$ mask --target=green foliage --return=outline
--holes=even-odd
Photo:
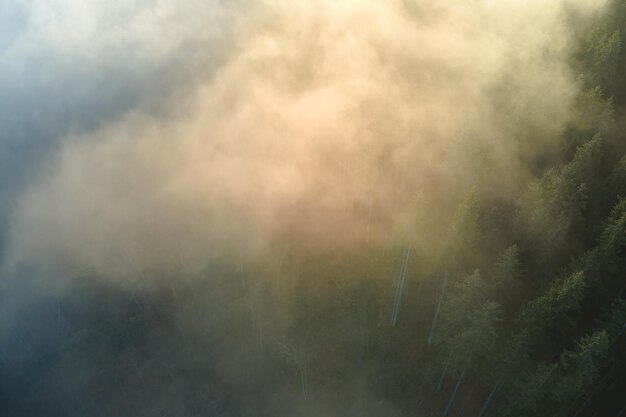
[[[613,170],[611,177],[609,179],[609,183],[610,189],[615,195],[625,196],[626,190],[626,154],[618,161]]]
[[[599,246],[602,250],[615,256],[620,252],[622,248],[626,246],[626,199],[620,199],[616,205],[614,206],[608,219],[608,222],[600,238]]]
[[[597,244],[585,257],[581,263],[587,276],[594,282],[596,290],[606,292],[610,288],[615,286],[610,283],[611,279],[620,276],[623,263],[621,256],[623,250],[626,245],[626,199],[620,198],[613,208],[608,218]]]
[[[615,112],[612,98],[605,99],[601,86],[595,86],[590,88],[584,93],[579,95],[577,99],[577,106],[580,116],[577,121],[578,126],[585,132],[595,132],[606,133],[615,121],[614,114]]]
[[[565,416],[572,402],[584,388],[589,387],[598,377],[606,359],[609,345],[609,337],[605,331],[598,331],[591,335],[583,337],[576,345],[575,349],[562,352],[560,363],[540,364],[535,371],[524,375],[514,382],[510,396],[501,408],[498,415],[502,417],[547,415],[554,416]]]
[[[603,152],[601,135],[597,134],[590,140],[578,148],[572,160],[560,170],[552,169],[548,170],[540,180],[532,184],[528,193],[522,203],[521,216],[524,220],[524,227],[528,227],[528,233],[546,258],[568,249],[568,241],[575,226],[581,225],[585,211],[588,193],[588,183],[593,183],[595,172],[600,163]]]
[[[467,324],[454,336],[450,340],[447,345],[449,352],[450,362],[450,366],[457,371],[475,371],[481,369],[492,361],[494,352],[497,348],[498,331],[496,326],[502,321],[502,310],[500,305],[492,301],[488,301],[482,304],[468,315]]]
[[[501,357],[502,369],[501,368],[502,373],[507,373],[520,368],[525,365],[528,359],[529,347],[529,341],[531,334],[529,329],[524,328],[511,336],[508,340],[508,342]]]
[[[576,348],[572,351],[565,351],[561,356],[561,366],[566,375],[566,386],[569,391],[577,391],[594,381],[598,376],[607,354],[609,345],[609,336],[606,331],[600,330],[593,334],[584,337],[577,343]]]
[[[518,319],[522,326],[531,328],[536,327],[542,328],[557,327],[562,328],[570,326],[575,323],[576,313],[580,310],[581,302],[585,295],[587,286],[583,272],[580,271],[573,274],[552,286],[542,295],[526,304],[521,310],[519,314]]]
[[[555,416],[566,416],[574,400],[582,393],[588,390],[598,378],[606,360],[609,346],[609,337],[605,331],[598,331],[591,335],[585,336],[577,342],[575,350],[566,350],[561,354],[560,373],[559,380],[549,392],[550,396],[550,408]]]
[[[622,335],[626,329],[626,300],[622,298],[619,298],[614,301],[609,312],[606,313],[603,318],[598,321],[599,327],[605,330],[609,334],[611,338],[615,339],[622,336]]]
[[[460,273],[473,263],[479,232],[478,222],[479,218],[479,213],[476,195],[473,191],[462,201],[457,209],[449,226],[441,257],[439,263],[442,268],[453,273]]]
[[[483,279],[479,270],[475,270],[472,274],[467,275],[464,279],[454,286],[445,300],[442,312],[441,323],[441,339],[446,340],[454,336],[458,333],[466,326],[468,319],[468,315],[471,309],[479,305],[484,299],[487,293],[487,286]]]
[[[558,364],[542,364],[537,367],[535,371],[527,373],[514,383],[512,391],[513,395],[508,396],[504,403],[498,411],[498,417],[533,417],[539,415],[546,415],[540,412],[546,412],[543,408],[545,400],[549,393],[548,387],[555,383],[557,376],[558,368]]]
[[[587,78],[588,85],[599,86],[603,88],[607,88],[611,86],[618,72],[618,67],[620,60],[621,49],[622,45],[620,31],[616,30],[610,34],[604,32],[604,28],[598,28],[589,35],[587,42],[586,58],[589,66]]]
[[[517,245],[512,245],[499,254],[498,259],[494,265],[493,270],[493,280],[499,283],[501,282],[519,281],[522,273],[520,260],[519,259],[519,251]]]
[[[522,288],[522,269],[519,257],[519,251],[517,245],[512,245],[499,254],[496,262],[492,270],[490,284],[493,289],[494,296],[499,300],[502,300],[504,305],[516,306],[520,291]]]

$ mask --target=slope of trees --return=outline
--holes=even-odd
[[[586,33],[571,61],[581,90],[573,105],[576,116],[564,134],[561,158],[544,167],[511,205],[477,189],[458,196],[458,209],[450,219],[447,233],[427,251],[412,242],[410,232],[392,243],[368,241],[359,247],[328,257],[305,256],[285,243],[279,261],[240,266],[239,262],[210,262],[205,273],[212,280],[168,278],[169,288],[150,292],[139,283],[128,293],[92,285],[89,300],[70,294],[43,301],[42,324],[12,329],[0,350],[0,416],[159,416],[280,416],[284,415],[407,416],[581,417],[626,415],[626,135],[623,128],[626,122],[626,0],[615,0]]]

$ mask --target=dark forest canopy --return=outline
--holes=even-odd
[[[472,154],[458,171],[446,173],[455,181],[433,173],[432,182],[396,179],[424,173],[417,162],[379,183],[400,190],[385,190],[348,208],[340,207],[358,220],[337,217],[337,223],[321,223],[319,230],[297,225],[320,213],[330,217],[338,212],[321,188],[319,205],[299,201],[280,214],[280,232],[271,235],[262,250],[237,251],[231,238],[199,264],[193,249],[188,268],[184,254],[174,257],[168,253],[181,230],[191,230],[189,244],[180,251],[206,244],[199,230],[165,226],[165,232],[147,235],[158,250],[146,256],[156,267],[143,269],[139,264],[131,274],[114,245],[102,247],[108,253],[85,268],[86,263],[71,264],[67,269],[18,262],[3,270],[0,300],[6,313],[0,326],[0,416],[546,416],[564,417],[626,417],[626,0],[613,0],[600,11],[582,18],[572,11],[573,30],[565,62],[575,88],[571,99],[563,104],[573,114],[556,130],[541,128],[523,119],[510,129],[524,161],[525,173],[510,173],[510,188],[500,193],[504,180],[490,179],[480,166],[498,155],[460,147]],[[489,89],[490,105],[523,118],[513,110],[519,104],[504,93],[514,75]],[[221,217],[214,224],[241,218],[235,230],[260,227],[245,217],[249,207],[231,206],[233,218]],[[414,209],[424,195],[409,196],[418,185],[437,190],[428,209]],[[82,243],[68,242],[67,247],[37,257],[58,259],[80,252]],[[519,144],[536,133],[543,143],[557,144],[533,153]],[[150,200],[135,200],[134,190],[113,201],[141,202],[135,209],[153,209]],[[55,223],[48,231],[54,239],[77,224],[68,221]],[[133,218],[149,230],[163,228],[159,217]],[[11,233],[2,225],[0,252],[12,261],[6,240]],[[1,201],[0,223],[11,223],[4,213],[14,205]],[[385,199],[394,199],[403,209],[383,210]],[[276,68],[281,83],[294,83],[294,91],[302,87]],[[114,236],[111,224],[88,231]],[[378,164],[394,152],[385,149],[370,163]],[[267,209],[264,200],[247,203],[260,211]],[[324,161],[340,172],[346,161]],[[160,167],[148,171],[156,180],[162,179]],[[16,193],[3,191],[0,198],[16,199]],[[436,224],[419,236],[423,224]],[[347,226],[359,228],[347,239]],[[114,208],[121,213],[132,210],[121,205]],[[133,222],[114,225],[122,231]],[[62,193],[59,202],[75,198]],[[85,120],[81,129],[93,127]]]

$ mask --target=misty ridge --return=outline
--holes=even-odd
[[[626,0],[444,0],[433,2],[418,0],[231,0],[113,0],[108,2],[65,0],[5,0],[0,7],[0,416],[273,416],[322,417],[337,416],[626,417],[626,135],[626,53],[622,44],[626,31]]]

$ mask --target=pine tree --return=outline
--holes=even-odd
[[[495,362],[494,370],[495,370],[494,382],[491,389],[480,410],[479,417],[482,417],[487,410],[496,393],[508,380],[511,374],[525,365],[528,359],[528,344],[530,333],[528,329],[523,329],[512,336],[500,356]]]
[[[479,270],[475,270],[472,274],[467,275],[462,281],[456,284],[446,299],[442,309],[441,318],[442,323],[441,336],[440,338],[445,341],[456,335],[466,326],[468,319],[468,315],[472,308],[480,304],[484,299],[487,294],[487,286],[483,279]]]
[[[442,287],[438,303],[436,305],[427,341],[429,345],[433,342],[436,334],[437,326],[439,317],[447,289],[450,274],[462,273],[471,262],[473,256],[476,244],[478,232],[478,219],[479,217],[475,193],[471,192],[468,196],[459,206],[448,228],[447,235],[437,262],[437,273],[441,274],[442,280]]]
[[[586,254],[580,263],[593,287],[594,291],[602,296],[610,295],[611,291],[621,291],[623,284],[620,278],[624,264],[622,252],[626,245],[626,199],[620,199],[613,208],[596,246]]]
[[[502,311],[500,305],[492,301],[487,301],[468,315],[467,326],[448,341],[446,347],[448,354],[450,368],[460,374],[458,378],[443,415],[447,416],[462,382],[467,372],[477,371],[484,368],[490,361],[495,350],[498,337],[496,326],[502,319]]]
[[[588,68],[587,83],[592,86],[599,86],[606,90],[610,89],[614,83],[615,75],[617,74],[621,50],[621,35],[619,30],[616,30],[610,34],[606,33],[604,28],[600,27],[592,32],[587,41],[587,47],[586,56],[588,63]]]
[[[517,246],[513,245],[508,248],[499,254],[498,259],[494,265],[491,275],[491,281],[490,286],[492,289],[493,294],[496,299],[501,301],[504,306],[514,308],[517,303],[522,286],[521,278],[522,274],[521,264],[519,258],[519,252]]]
[[[623,197],[626,196],[626,154],[617,162],[609,179],[609,188],[611,192],[615,195]]]
[[[577,122],[579,129],[588,134],[592,134],[596,132],[603,134],[608,133],[609,129],[615,122],[615,112],[612,97],[606,98],[601,87],[596,85],[591,87],[583,93],[579,95],[576,102],[579,115]]]
[[[585,336],[578,341],[574,350],[566,350],[561,356],[561,377],[558,383],[551,390],[551,400],[554,405],[554,415],[566,417],[572,405],[581,394],[588,392],[592,395],[591,386],[598,378],[607,356],[610,344],[608,332],[600,330],[591,335]]]
[[[544,405],[548,392],[548,388],[557,380],[558,364],[541,364],[532,372],[527,373],[514,383],[511,393],[499,409],[497,415],[500,417],[534,417],[540,415],[550,415],[545,413]]]
[[[583,337],[578,341],[574,350],[567,350],[562,353],[560,362],[547,365],[543,364],[539,365],[535,372],[527,374],[516,381],[505,404],[501,408],[498,415],[502,417],[543,415],[558,416],[566,416],[572,404],[582,391],[597,379],[604,364],[609,349],[609,337],[606,331],[600,330],[591,335]]]
[[[451,359],[450,365],[452,370],[477,371],[492,361],[496,346],[496,342],[498,338],[497,324],[502,321],[502,308],[498,303],[491,301],[486,301],[467,315],[468,316],[467,323],[456,335],[451,338],[447,344],[447,348]]]
[[[575,349],[571,351],[565,351],[561,356],[561,365],[565,375],[564,388],[568,393],[568,395],[581,389],[593,381],[597,378],[608,352],[609,342],[609,334],[603,330],[599,330],[591,335],[585,336],[578,342]]]
[[[521,328],[525,327],[531,329],[544,328],[559,328],[563,331],[575,323],[576,312],[580,312],[581,302],[585,295],[586,291],[586,283],[585,276],[581,270],[556,283],[551,287],[541,296],[527,303],[520,311],[517,317],[518,324]]]
[[[607,224],[600,237],[599,246],[602,251],[613,256],[617,256],[626,245],[626,199],[620,199],[613,208],[609,216]]]
[[[612,304],[610,310],[606,313],[602,319],[598,320],[599,327],[605,330],[609,335],[611,339],[615,342],[621,337],[626,330],[626,300],[622,298],[617,298]]]
[[[442,256],[440,257],[439,266],[442,270],[446,271],[452,274],[465,272],[468,265],[474,264],[475,249],[477,244],[479,231],[478,223],[479,217],[478,207],[475,192],[471,192],[461,203],[457,209],[448,228],[446,239],[443,246]]]
[[[530,236],[536,244],[543,243],[537,248],[542,250],[545,257],[549,257],[568,246],[566,241],[574,227],[581,224],[586,206],[590,183],[595,184],[595,172],[603,154],[602,136],[598,133],[589,141],[578,148],[572,160],[560,170],[552,169],[546,172],[541,180],[532,184],[528,193],[523,200],[521,215],[529,229]]]

